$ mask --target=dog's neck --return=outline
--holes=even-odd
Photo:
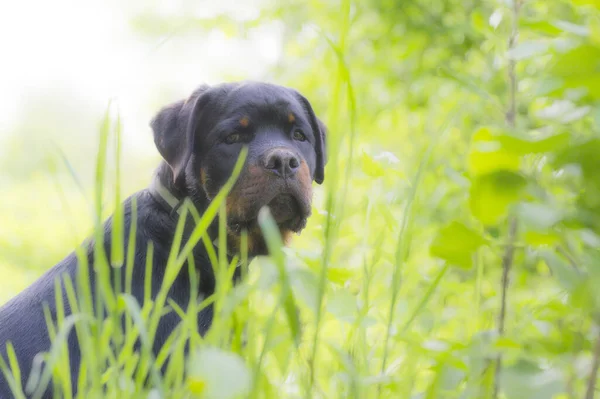
[[[176,188],[171,182],[167,180],[167,174],[161,173],[159,168],[156,172],[149,186],[149,191],[151,195],[164,209],[172,218],[176,213],[181,215],[183,201],[187,196],[181,194],[180,190],[176,190]]]
[[[201,217],[208,205],[209,201],[203,192],[195,192],[199,190],[191,190],[187,187],[174,182],[172,170],[164,161],[156,170],[153,180],[150,185],[149,191],[152,196],[174,220],[178,219],[181,213],[184,200],[189,198]],[[208,229],[209,236],[216,248],[218,240],[218,226],[215,220]],[[230,257],[235,254],[229,253]]]

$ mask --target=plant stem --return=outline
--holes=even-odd
[[[513,129],[516,125],[516,113],[517,103],[516,98],[518,87],[516,72],[516,60],[512,58],[509,58],[508,63],[509,91],[509,100],[508,111],[506,115],[506,120],[509,126]],[[508,52],[516,46],[518,38],[518,24],[519,12],[521,4],[521,0],[513,0],[513,6],[512,10],[513,14],[512,19],[512,31],[508,43]]]
[[[501,301],[500,312],[498,318],[498,336],[504,335],[508,293],[510,278],[510,271],[512,267],[514,256],[518,222],[516,216],[511,216],[509,220],[509,229],[507,239],[507,244],[502,258]],[[516,101],[518,86],[516,71],[516,60],[509,58],[508,63],[509,91],[509,99],[508,110],[506,114],[506,121],[510,128],[514,129],[516,125],[517,99]],[[512,7],[512,28],[508,43],[508,51],[512,50],[516,45],[518,37],[518,23],[521,0],[513,0]],[[500,377],[502,366],[502,355],[498,353],[494,375],[493,399],[497,399],[499,394]]]
[[[515,249],[514,245],[509,244],[506,248],[502,260],[502,268],[503,268],[501,284],[502,284],[500,312],[498,318],[498,329],[497,327],[498,336],[504,335],[507,304],[507,299],[510,280],[510,271],[513,261]],[[493,398],[498,398],[500,377],[502,362],[502,354],[497,354],[494,381],[494,389]],[[508,231],[509,242],[513,242],[516,237],[517,229],[517,221],[516,217],[512,217],[509,223],[509,233]]]
[[[585,399],[593,399],[595,395],[595,389],[598,371],[600,367],[600,334],[599,334],[594,347],[593,359],[592,368],[590,373],[586,391]]]

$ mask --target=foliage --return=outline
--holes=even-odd
[[[109,318],[96,322],[88,354],[109,363],[108,369],[89,369],[85,394],[99,392],[101,382],[114,397],[125,394],[207,397],[505,398],[558,398],[593,397],[600,326],[600,297],[595,289],[600,283],[600,138],[600,2],[593,0],[529,0],[515,6],[511,0],[294,1],[264,4],[257,18],[236,20],[223,16],[207,20],[188,20],[184,5],[176,15],[142,14],[132,22],[150,41],[184,23],[190,35],[217,29],[236,37],[277,21],[283,26],[284,56],[273,72],[275,79],[305,92],[328,125],[329,158],[324,187],[316,189],[316,201],[308,229],[288,249],[280,250],[275,236],[271,240],[274,257],[254,261],[247,280],[236,288],[223,284],[214,299],[220,315],[206,338],[199,338],[188,322],[201,303],[179,310],[184,322],[163,353],[153,360],[148,352],[133,354]],[[152,304],[137,304],[122,294],[111,304],[118,315],[128,314],[132,336],[153,336]],[[151,374],[151,388],[144,392],[133,369],[138,361],[148,372],[162,366],[168,350],[175,360],[165,376]],[[56,360],[53,377],[64,382],[59,345],[49,355]],[[76,316],[54,331],[59,338],[64,328],[85,326],[85,316]],[[193,349],[185,372],[182,344],[189,338]],[[12,264],[27,256],[25,249],[1,260]],[[269,233],[268,214],[262,226]],[[24,232],[24,241],[36,241]]]

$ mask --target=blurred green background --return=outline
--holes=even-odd
[[[0,87],[0,304],[16,294],[68,253],[90,233],[93,221],[92,198],[99,125],[108,104],[123,122],[123,195],[128,195],[147,186],[158,159],[147,122],[160,107],[189,95],[198,84],[242,79],[265,80],[294,87],[306,95],[329,128],[329,160],[324,186],[316,188],[314,211],[307,229],[294,241],[289,256],[302,271],[294,284],[304,321],[312,319],[317,276],[327,266],[326,314],[321,331],[315,397],[487,398],[579,398],[594,393],[600,342],[600,253],[600,129],[600,0],[518,0],[206,1],[117,1],[79,2],[63,0],[53,2],[29,1],[0,6],[0,42],[3,48]],[[265,386],[283,397],[299,397],[304,365],[301,356],[290,362],[290,340],[283,338],[266,363]],[[334,221],[334,234],[324,234],[327,217]],[[334,202],[335,215],[327,215],[327,198]],[[267,288],[260,298],[267,304],[273,295]]]

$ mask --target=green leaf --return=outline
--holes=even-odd
[[[597,312],[600,306],[600,299],[598,296],[598,281],[587,278],[579,281],[579,284],[570,291],[570,306],[574,308],[585,310],[587,312]]]
[[[586,93],[591,99],[596,100],[600,100],[600,73],[594,73],[596,74],[574,76],[564,80],[564,89],[585,89]]]
[[[499,130],[494,130],[488,127],[484,127],[476,131],[472,139],[471,149],[468,160],[469,173],[473,176],[479,176],[498,171],[508,171],[519,172],[522,155],[546,153],[562,149],[568,144],[570,137],[568,133],[562,133],[551,135],[535,135],[532,131],[529,135],[511,133]]]
[[[532,136],[531,137],[519,136],[512,134],[505,133],[498,136],[497,139],[506,150],[512,153],[522,155],[544,153],[555,151],[564,148],[568,143],[570,138],[568,133],[563,133],[547,136],[542,136],[538,137]]]
[[[344,284],[355,275],[355,272],[351,269],[346,268],[342,267],[329,267],[327,271],[327,277],[329,281],[339,284]]]
[[[579,143],[578,143],[566,148],[558,154],[555,159],[555,164],[560,167],[570,164],[580,165],[585,175],[596,175],[597,171],[600,170],[600,157],[597,155],[600,154],[600,139],[596,138]]]
[[[600,65],[600,50],[597,46],[586,44],[574,48],[564,53],[558,54],[555,62],[550,69],[550,71],[553,75],[564,78],[575,77],[582,77],[586,78],[590,75],[596,74]]]
[[[564,88],[565,84],[563,79],[556,77],[549,76],[540,78],[536,85],[534,92],[534,96],[545,96],[556,95],[560,93]]]
[[[250,389],[250,374],[242,358],[236,354],[224,351],[216,348],[205,347],[191,355],[188,365],[188,389],[193,393],[200,397],[209,398],[220,398],[224,399],[231,398],[245,397]]]
[[[577,35],[585,37],[589,35],[589,31],[587,27],[571,23],[571,22],[560,20],[562,21],[557,21],[553,23],[553,25],[565,32],[571,33]]]
[[[478,11],[474,11],[471,15],[471,25],[479,32],[484,32],[488,29],[488,25],[487,25],[481,12],[477,10]]]
[[[563,151],[557,155],[554,161],[555,166],[560,168],[569,165],[574,165],[582,178],[580,182],[580,187],[577,198],[577,207],[576,211],[573,215],[575,221],[583,226],[590,227],[600,232],[600,179],[598,179],[598,170],[600,170],[600,139],[594,138],[568,147]]]
[[[596,234],[592,231],[588,229],[585,229],[580,231],[580,237],[582,241],[582,242],[591,247],[596,247],[600,248],[600,236]]]
[[[538,230],[545,230],[550,228],[560,221],[562,218],[562,212],[545,204],[522,202],[517,207],[517,212],[520,221],[529,227]]]
[[[582,6],[585,5],[589,5],[594,7],[600,9],[600,0],[572,0],[572,3],[576,5]]]
[[[518,399],[526,398],[533,399],[542,399],[553,398],[556,394],[564,392],[564,377],[561,372],[557,369],[542,370],[535,364],[522,360],[513,366],[503,370],[501,381],[502,389],[508,399]]]
[[[600,45],[600,19],[598,18],[594,18],[589,20],[589,37],[592,43],[596,45]]]
[[[560,240],[560,236],[556,233],[550,232],[526,231],[524,234],[524,241],[528,244],[534,246],[543,246],[541,245],[549,246],[557,244]]]
[[[453,392],[458,390],[466,375],[464,371],[457,368],[452,365],[447,364],[443,364],[438,374],[439,386],[441,392]],[[442,397],[446,397],[443,394]]]
[[[549,106],[542,109],[536,113],[536,116],[542,119],[555,120],[564,124],[573,122],[581,119],[591,112],[592,107],[588,106],[576,106],[573,102],[562,100],[555,102]]]
[[[550,36],[555,36],[561,32],[561,30],[551,23],[545,20],[540,20],[536,21],[524,21],[519,23],[522,28],[527,28],[527,30],[535,31],[537,33],[544,34]]]
[[[600,139],[594,138],[568,147],[557,155],[554,161],[556,167],[564,167],[568,165],[573,165],[577,166],[583,178],[581,182],[581,186],[578,193],[577,202],[578,207],[574,215],[576,222],[600,232],[600,180],[597,176],[600,169]]]
[[[489,128],[485,127],[480,129],[473,135],[471,149],[468,159],[468,168],[471,175],[476,176],[488,174],[496,171],[503,170],[518,171],[520,166],[520,157],[516,154],[505,149],[497,139],[497,135]]]
[[[469,203],[472,214],[485,225],[496,225],[506,214],[509,206],[521,198],[521,194],[526,184],[526,179],[518,173],[507,171],[500,171],[475,178],[471,186]]]
[[[377,162],[371,157],[367,153],[363,152],[361,158],[361,163],[362,169],[364,173],[371,177],[379,177],[383,176],[385,171],[381,164]]]
[[[471,174],[475,176],[484,175],[500,170],[519,171],[521,159],[517,154],[507,151],[501,147],[500,143],[496,141],[489,141],[487,142],[479,142],[474,144],[468,158],[468,167]]]
[[[519,343],[512,339],[506,337],[500,336],[502,337],[499,337],[494,341],[493,348],[500,349],[519,349],[522,347]]]
[[[439,230],[430,247],[430,253],[435,256],[445,260],[454,265],[465,268],[471,267],[472,263],[472,256],[478,248],[486,243],[486,240],[477,232],[454,220],[453,222]]]
[[[526,41],[522,42],[515,47],[509,50],[507,54],[509,58],[517,61],[527,59],[547,52],[549,47],[549,43],[542,41],[538,40],[532,41]]]
[[[490,16],[488,20],[489,25],[494,29],[496,29],[500,24],[502,22],[503,16],[501,9],[496,9]]]

